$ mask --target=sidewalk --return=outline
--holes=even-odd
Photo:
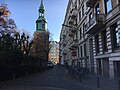
[[[90,75],[86,78],[81,80],[83,81],[81,82],[80,82],[77,80],[72,80],[74,81],[85,87],[92,89],[92,90],[120,90],[120,89],[118,89],[118,79],[114,79],[110,80],[110,78],[106,77],[99,76],[99,82],[97,76],[98,75],[88,74]],[[99,89],[98,86],[98,81],[99,83]],[[119,83],[119,85],[120,85],[120,84]]]

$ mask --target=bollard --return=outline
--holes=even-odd
[[[28,73],[26,71],[25,76],[27,80]]]
[[[120,90],[120,79],[118,79],[118,90]]]
[[[17,74],[13,73],[13,80],[15,80],[15,75]]]
[[[100,88],[100,82],[98,74],[97,77],[97,87]]]

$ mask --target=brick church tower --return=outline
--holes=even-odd
[[[33,42],[31,55],[34,56],[40,57],[46,59],[44,60],[48,60],[49,46],[49,32],[46,30],[48,30],[47,27],[47,20],[45,18],[45,8],[43,4],[43,0],[41,0],[41,4],[38,11],[39,13],[38,19],[36,21],[36,32],[35,30],[34,35]]]

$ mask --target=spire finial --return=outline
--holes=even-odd
[[[43,5],[43,0],[41,0],[41,5]]]

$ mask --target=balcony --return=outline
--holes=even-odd
[[[86,4],[87,7],[89,7],[93,8],[95,4],[98,0],[88,0]]]
[[[62,37],[64,40],[66,37],[66,35],[64,33]]]
[[[71,19],[71,14],[68,19],[69,26],[70,24],[71,26],[74,22],[74,19]]]
[[[69,35],[71,38],[73,35],[73,34],[70,30]]]
[[[73,8],[70,13],[71,13],[71,19],[75,19],[77,17],[77,13],[78,13],[76,9],[74,8]]]
[[[64,40],[63,45],[64,48],[66,46],[66,42]]]
[[[65,50],[61,53],[64,55],[66,55],[67,54]]]
[[[60,51],[60,56],[62,56],[62,53]]]
[[[73,47],[69,47],[69,50],[74,50],[74,48]]]
[[[74,40],[73,41],[73,42],[71,46],[71,48],[75,48],[74,49],[78,47],[78,40],[76,39]]]
[[[94,33],[105,26],[105,14],[94,14],[93,18],[85,25],[85,32],[88,34],[93,34]]]
[[[75,33],[77,30],[77,28],[72,28],[70,29],[71,33]]]
[[[77,18],[77,13],[78,13],[76,9],[73,8],[70,12],[70,15],[68,19],[69,21],[69,25],[72,25],[74,23],[76,16]]]

